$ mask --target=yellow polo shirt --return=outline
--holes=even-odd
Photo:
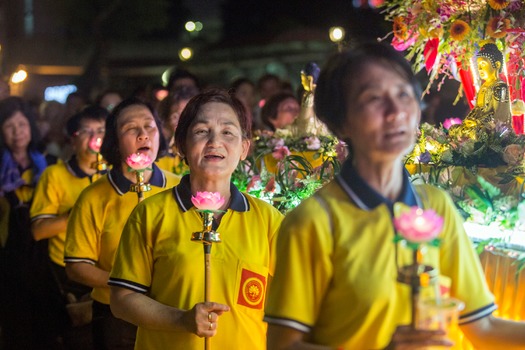
[[[412,251],[401,244],[393,241],[395,234],[391,218],[392,203],[382,197],[367,185],[346,163],[341,173],[336,179],[288,214],[282,224],[277,245],[276,271],[268,296],[265,319],[268,323],[289,327],[308,334],[308,341],[337,348],[354,349],[382,349],[388,345],[397,326],[409,324],[411,318],[410,297],[410,286],[397,282],[398,268],[412,263]],[[424,263],[437,269],[439,274],[451,280],[449,295],[465,302],[465,308],[460,315],[460,323],[467,323],[489,315],[495,310],[494,299],[487,286],[479,260],[463,228],[463,221],[448,195],[440,189],[426,185],[414,188],[405,172],[403,192],[398,201],[433,209],[445,220],[439,248],[429,247],[424,255]]]
[[[204,284],[203,243],[190,241],[193,232],[202,231],[202,219],[191,203],[190,183],[188,174],[173,191],[166,191],[141,203],[131,215],[125,227],[112,271],[109,284],[130,289],[139,293],[144,293],[163,304],[186,310],[190,309],[197,303],[204,301]],[[229,305],[232,310],[220,316],[218,332],[210,341],[213,349],[266,349],[266,323],[262,321],[267,282],[274,270],[274,246],[276,234],[283,215],[269,204],[238,191],[232,183],[231,187],[232,199],[229,208],[222,218],[217,230],[223,242],[213,244],[211,252],[211,301]],[[204,340],[189,332],[165,332],[148,330],[139,326],[135,349],[161,349],[170,344],[179,349],[202,349]]]
[[[36,187],[30,212],[31,221],[47,218],[54,218],[70,211],[83,189],[93,182],[93,177],[85,173],[79,168],[77,160],[74,156],[69,161],[56,164],[48,167],[42,174]],[[64,266],[64,247],[66,235],[66,230],[48,239],[48,246],[50,259],[57,265]]]
[[[83,191],[75,204],[69,218],[64,253],[64,263],[76,263],[80,262],[92,264],[105,271],[111,271],[115,254],[124,225],[130,214],[138,203],[138,193],[128,191],[132,184],[120,171],[112,170]],[[149,197],[175,185],[180,181],[178,176],[161,170],[153,163],[153,173],[150,180],[151,190],[144,193],[145,197]],[[104,288],[94,288],[92,292],[93,299],[104,304],[109,304],[110,296],[109,286]]]

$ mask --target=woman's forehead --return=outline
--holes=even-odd
[[[123,125],[130,122],[135,122],[143,119],[145,120],[150,119],[154,119],[154,118],[151,112],[147,107],[140,105],[133,105],[123,109],[118,117],[117,121],[117,125]]]
[[[217,102],[209,102],[204,104],[199,108],[198,112],[193,121],[193,123],[206,123],[211,121],[226,122],[230,122],[234,121],[239,126],[239,119],[233,108],[229,105],[225,103]]]

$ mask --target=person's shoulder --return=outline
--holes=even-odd
[[[421,199],[423,200],[423,203],[429,203],[430,207],[431,207],[437,210],[442,210],[446,208],[456,207],[455,206],[449,193],[443,189],[429,184],[420,184],[414,186]]]
[[[241,192],[241,196],[242,194],[247,200],[249,204],[252,208],[257,208],[260,210],[271,212],[278,215],[282,215],[278,209],[273,206],[273,205],[266,201],[255,197],[247,193],[243,192]]]
[[[154,203],[159,203],[169,201],[173,199],[174,199],[173,191],[173,187],[170,187],[152,195],[152,196],[146,198],[140,203],[146,203],[143,205],[151,205]]]
[[[171,187],[176,185],[180,183],[181,177],[169,171],[162,169],[161,170],[166,177],[166,181],[167,187]]]
[[[425,196],[425,195],[430,196],[434,196],[442,198],[449,197],[449,194],[443,189],[433,185],[427,184],[418,184],[414,185],[414,187],[419,194]]]
[[[64,163],[63,162],[59,162],[51,165],[48,165],[44,170],[42,174],[43,177],[45,173],[48,177],[50,174],[61,174],[68,171]]]
[[[99,198],[108,196],[112,193],[116,193],[109,182],[108,175],[104,174],[98,179],[94,182],[87,186],[81,193],[80,198],[87,197],[94,197],[98,196]]]

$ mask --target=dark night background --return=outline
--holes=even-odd
[[[24,84],[22,94],[38,98],[45,87],[72,83],[89,95],[110,88],[126,92],[137,85],[158,86],[164,83],[160,77],[176,67],[185,68],[195,73],[207,84],[227,86],[235,77],[244,76],[254,81],[265,73],[275,73],[296,87],[300,80],[300,71],[308,61],[314,61],[321,65],[328,56],[337,51],[338,45],[329,41],[328,32],[331,26],[342,26],[347,32],[340,46],[344,47],[357,40],[373,40],[384,36],[391,31],[391,24],[384,21],[380,8],[372,8],[366,0],[288,0],[284,1],[264,0],[147,0],[8,0],[0,2],[0,14],[1,74],[8,76],[20,66],[25,66],[30,76]],[[200,21],[205,25],[201,32],[186,32],[183,27],[187,20]],[[194,52],[193,58],[185,63],[177,56],[181,47],[191,47]],[[455,97],[457,86],[447,89],[446,85],[441,95]],[[382,0],[369,0],[374,4]],[[421,75],[423,84],[426,77]]]

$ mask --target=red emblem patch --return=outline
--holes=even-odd
[[[251,271],[242,268],[242,271],[240,285],[238,299],[237,303],[244,306],[256,309],[262,309],[266,285],[266,277]]]

